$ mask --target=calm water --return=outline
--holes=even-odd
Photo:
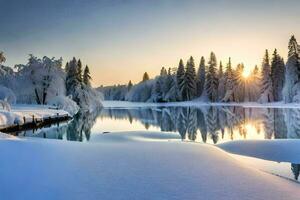
[[[296,139],[300,138],[300,109],[257,108],[229,107],[203,107],[199,108],[193,107],[142,107],[140,108],[106,108],[91,114],[80,113],[70,122],[66,124],[58,124],[38,130],[15,133],[13,134],[20,136],[40,137],[75,141],[86,142],[93,141],[93,135],[121,131],[151,131],[172,132],[180,140],[184,141],[201,142],[213,144],[217,144],[233,140],[238,140],[257,139],[261,140],[268,139],[278,139],[291,138]],[[242,162],[255,163],[255,167],[273,174],[297,181],[300,170],[300,165],[296,163],[279,163],[252,158],[238,157]]]

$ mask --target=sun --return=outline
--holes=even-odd
[[[251,70],[244,70],[242,74],[242,75],[244,78],[248,78],[251,72],[249,71]]]

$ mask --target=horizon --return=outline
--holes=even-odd
[[[259,2],[258,0],[246,2],[218,0],[212,1],[156,1],[152,2],[144,1],[91,1],[87,3],[83,1],[41,1],[31,0],[26,2],[8,1],[3,1],[3,10],[0,21],[2,25],[0,32],[0,50],[4,52],[7,60],[4,64],[12,67],[16,64],[27,63],[30,52],[36,56],[60,57],[64,59],[63,65],[74,56],[81,59],[84,65],[89,65],[93,80],[91,84],[95,87],[119,84],[127,84],[130,79],[134,83],[141,81],[144,71],[148,72],[151,78],[157,75],[162,67],[177,67],[181,58],[185,61],[193,55],[197,68],[202,55],[207,60],[211,50],[216,54],[218,62],[222,61],[223,65],[227,64],[228,56],[232,58],[233,68],[239,63],[244,63],[246,70],[250,70],[256,65],[260,66],[266,48],[270,56],[275,48],[286,61],[288,41],[291,35],[300,36],[299,21],[297,14],[297,8],[300,2],[293,0],[288,2],[274,1]]]

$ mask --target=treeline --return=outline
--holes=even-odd
[[[299,50],[299,46],[294,36],[292,36],[288,46],[289,50],[287,62],[279,55],[276,48],[270,57],[268,49],[266,50],[260,67],[256,66],[246,77],[245,71],[245,67],[242,62],[233,68],[230,57],[224,67],[222,62],[217,62],[216,56],[212,51],[207,62],[202,56],[197,70],[193,56],[191,56],[184,65],[182,58],[179,62],[178,68],[162,68],[159,75],[153,79],[150,79],[146,71],[143,77],[142,81],[133,86],[131,80],[128,85],[119,85],[104,87],[102,86],[97,89],[103,93],[106,100],[122,100],[144,102],[164,102],[187,101],[198,99],[205,101],[216,102],[258,102],[263,103],[279,101],[283,100],[288,103],[293,102],[300,101],[299,83],[300,79]]]

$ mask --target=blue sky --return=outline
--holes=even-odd
[[[187,59],[190,55],[194,56],[197,65],[202,55],[208,58],[210,51],[214,51],[220,61],[226,62],[228,57],[232,57],[233,63],[243,62],[249,70],[256,64],[260,64],[265,49],[278,49],[282,56],[286,57],[288,39],[292,33],[300,37],[300,23],[299,12],[300,2],[296,0],[282,1],[277,0],[261,1],[214,0],[184,1],[171,0],[159,1],[155,0],[143,1],[118,0],[118,1],[72,0],[29,0],[23,1],[9,0],[0,0],[1,7],[0,18],[0,50],[4,51],[7,58],[6,65],[12,66],[19,63],[25,63],[30,53],[38,56],[63,57],[64,61],[70,60],[73,56],[80,57],[84,63],[89,65],[93,74],[93,85],[120,83],[127,83],[130,79],[136,82],[140,80],[143,72],[148,71],[152,77],[158,73],[161,67],[175,67],[180,58]]]

